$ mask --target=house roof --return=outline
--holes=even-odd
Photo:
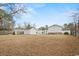
[[[49,26],[49,28],[52,27],[56,27],[54,26],[58,27],[63,28],[62,26],[55,24],[51,26]]]
[[[15,30],[29,30],[33,29],[38,30],[35,28],[28,29],[22,28],[18,29],[20,28],[15,28]]]

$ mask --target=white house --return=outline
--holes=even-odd
[[[30,28],[32,29],[16,29],[14,30],[15,34],[18,34],[16,35],[21,34],[36,34],[37,32],[38,31],[34,28]]]
[[[14,29],[14,31],[13,31],[16,35],[20,34],[24,34],[24,30],[22,29]]]
[[[70,34],[70,30],[63,30],[63,27],[58,25],[53,25],[49,27],[48,30],[48,34],[64,34],[66,32]]]
[[[24,34],[36,34],[37,33],[37,29],[33,28],[26,30],[24,30]]]

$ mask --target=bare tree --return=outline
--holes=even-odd
[[[78,21],[79,23],[79,10],[78,12],[74,12],[72,15],[73,20],[74,22],[73,21],[74,25],[74,33],[76,37],[77,33],[79,30],[77,29],[79,24]],[[79,34],[79,33],[78,32],[78,34]]]
[[[79,19],[78,21],[78,32],[79,30]]]
[[[8,14],[3,10],[0,9],[0,26],[1,24],[0,28],[4,29],[3,28],[3,22],[5,25],[4,26],[5,29],[5,26],[12,22],[13,22],[13,20],[12,16]],[[7,23],[5,24],[4,22],[5,22]],[[9,27],[9,26],[8,25],[8,27]]]
[[[5,8],[9,10],[8,11],[6,10],[9,14],[14,16],[14,15],[22,13],[26,13],[26,11],[25,4],[20,4],[22,3],[18,4],[20,3],[2,3],[4,4],[0,4],[0,7],[7,7]]]
[[[68,24],[65,23],[63,26],[64,26],[64,30],[67,30],[68,28]]]
[[[19,3],[21,4],[17,3],[0,3],[0,7],[5,8],[3,9],[2,10],[0,13],[3,11],[5,11],[7,13],[0,15],[0,18],[5,18],[5,20],[9,20],[13,20],[13,24],[14,22],[15,24],[14,19],[12,19],[12,18],[18,15],[20,15],[24,13],[27,13],[26,9],[27,10],[25,7],[25,4]],[[7,18],[6,19],[6,17],[7,17]],[[10,18],[11,18],[11,19],[10,19]]]
[[[19,23],[17,29],[22,29],[21,25]]]
[[[46,35],[48,30],[48,25],[45,25]]]
[[[34,24],[24,22],[24,28],[27,29],[36,28],[36,25]]]
[[[0,10],[1,10],[0,15],[0,19],[3,19],[3,17],[5,21],[6,19],[9,25],[10,23],[8,22],[12,21],[13,27],[15,24],[14,17],[17,17],[15,16],[20,15],[24,13],[27,13],[27,9],[25,7],[26,4],[18,3],[0,3],[0,7],[2,7]],[[0,20],[1,22],[1,26],[2,24],[2,20]],[[3,10],[3,14],[2,12]]]
[[[74,24],[73,23],[69,23],[68,25],[69,31],[70,29],[70,34],[73,35],[74,35]]]

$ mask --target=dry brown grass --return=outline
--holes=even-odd
[[[68,36],[66,35],[67,36],[63,35],[0,35],[0,55],[7,55],[12,56],[10,55],[15,56],[17,55],[22,56],[29,56],[27,55],[32,56],[38,56],[36,55],[41,56],[39,55],[46,56],[61,55],[79,55],[79,37]]]

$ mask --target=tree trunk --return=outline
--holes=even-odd
[[[79,35],[79,19],[78,21],[78,37]]]
[[[76,37],[76,21],[75,24],[74,34]]]
[[[2,19],[0,17],[0,28],[2,31]]]

